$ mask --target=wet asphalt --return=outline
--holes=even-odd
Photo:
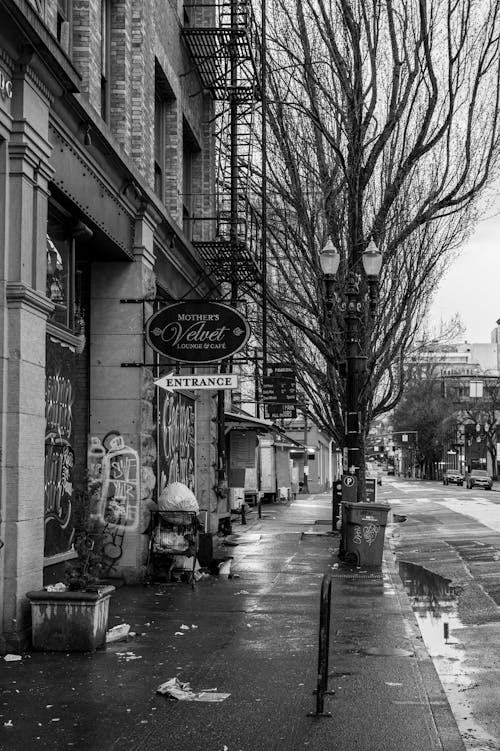
[[[18,662],[0,662],[0,747],[1,751],[43,749],[182,751],[284,751],[340,749],[362,751],[463,751],[464,746],[440,682],[426,650],[388,545],[381,569],[354,568],[338,563],[338,536],[330,534],[331,497],[327,494],[300,497],[289,505],[264,505],[261,520],[253,510],[244,526],[237,520],[233,526],[236,545],[219,545],[216,555],[231,558],[231,578],[207,575],[192,588],[183,582],[118,588],[111,599],[109,627],[126,622],[136,635],[90,654],[29,652]],[[329,687],[335,695],[325,697],[324,708],[331,716],[315,716],[321,581],[326,572],[332,581],[329,664]],[[195,691],[214,689],[231,695],[218,703],[176,701],[157,693],[158,686],[176,676]]]

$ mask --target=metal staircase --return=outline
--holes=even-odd
[[[248,197],[252,182],[253,153],[256,141],[255,124],[255,107],[260,98],[261,86],[261,71],[258,63],[260,47],[255,19],[249,0],[232,0],[208,4],[201,0],[185,7],[189,14],[190,24],[184,27],[182,34],[202,83],[203,88],[209,92],[215,101],[216,125],[215,225],[213,238],[208,240],[194,240],[193,244],[203,259],[209,272],[221,283],[230,283],[234,290],[242,285],[255,284],[261,277],[258,234],[255,223],[250,221]]]

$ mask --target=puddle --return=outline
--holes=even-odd
[[[454,632],[463,627],[457,615],[457,607],[455,590],[451,585],[451,581],[426,569],[421,566],[407,562],[399,562],[399,574],[409,597],[428,651],[431,656],[444,655],[458,659],[457,641],[454,636]]]
[[[467,708],[466,692],[477,685],[473,675],[469,675],[466,666],[467,653],[460,639],[460,631],[463,626],[457,615],[457,593],[451,585],[451,581],[415,564],[404,562],[399,562],[399,574],[409,597],[426,648],[432,660],[455,718],[466,747],[469,751],[495,747],[477,745],[478,738],[486,737],[480,724],[476,723]]]

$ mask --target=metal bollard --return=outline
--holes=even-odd
[[[325,694],[334,694],[334,691],[328,691],[328,668],[330,623],[332,579],[330,574],[325,574],[322,579],[321,590],[319,635],[318,666],[316,696],[316,711],[308,713],[308,716],[313,716],[332,717],[331,712],[324,712],[324,698]]]

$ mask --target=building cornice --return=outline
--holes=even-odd
[[[54,309],[54,304],[45,295],[29,286],[23,282],[17,281],[6,282],[6,296],[8,307],[23,306],[29,307],[46,316],[50,314]]]

